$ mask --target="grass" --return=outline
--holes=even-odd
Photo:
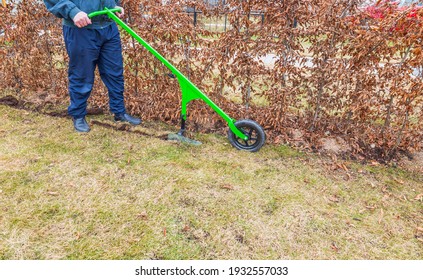
[[[192,137],[203,142],[202,146],[196,147],[162,140],[155,136],[177,129],[160,124],[148,123],[132,130],[149,131],[150,136],[112,129],[93,124],[89,134],[75,133],[69,119],[51,117],[0,105],[0,113],[3,117],[0,132],[0,259],[422,259],[423,255],[423,203],[419,195],[423,193],[423,175],[394,167],[364,165],[354,162],[343,162],[347,170],[333,169],[334,163],[327,159],[303,153],[284,146],[267,145],[257,153],[240,152],[232,148],[224,136],[196,134]],[[90,116],[89,120],[98,119],[105,122],[109,116]]]

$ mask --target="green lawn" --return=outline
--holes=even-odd
[[[204,143],[198,147],[162,140],[160,136],[178,128],[155,123],[148,123],[129,131],[121,131],[92,123],[92,131],[86,135],[74,132],[70,119],[52,117],[0,105],[0,241],[0,259],[423,259],[423,174],[392,167],[364,165],[354,162],[333,162],[329,159],[299,152],[288,147],[267,145],[257,153],[248,153],[235,150],[223,135],[192,134],[194,138]],[[87,120],[111,123],[112,116],[89,116]]]

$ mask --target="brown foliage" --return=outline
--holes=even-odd
[[[232,0],[222,1],[216,6],[205,5],[203,1],[180,1],[170,0],[165,4],[160,0],[123,0],[128,23],[142,37],[174,64],[226,112],[234,118],[252,118],[262,124],[270,138],[289,143],[293,139],[292,131],[302,131],[303,145],[318,148],[321,137],[340,137],[350,144],[354,155],[384,159],[392,158],[399,151],[421,150],[423,140],[422,75],[410,75],[421,67],[423,58],[421,45],[423,26],[418,20],[407,19],[402,12],[391,11],[384,19],[370,20],[357,8],[362,1],[338,0],[282,1],[252,0],[238,1]],[[0,50],[2,88],[14,88],[23,98],[28,93],[47,92],[50,101],[63,102],[67,97],[67,60],[62,40],[60,21],[49,14],[40,1],[23,1],[19,4],[13,2],[6,8],[2,8]],[[146,119],[178,123],[181,97],[177,80],[167,78],[168,70],[126,33],[122,32],[125,62],[126,102],[128,109]],[[227,127],[205,103],[195,101],[188,107],[189,124],[206,132]],[[98,81],[90,101],[92,105],[107,108],[107,90]],[[213,31],[206,23],[224,24],[227,32]],[[187,13],[186,6],[201,12],[195,25],[192,13]],[[261,58],[275,56],[272,66],[266,65]],[[406,23],[407,29],[391,28]]]

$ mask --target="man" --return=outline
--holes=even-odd
[[[124,90],[123,65],[121,41],[116,23],[106,16],[98,16],[91,19],[87,17],[89,13],[107,8],[121,8],[121,12],[116,15],[123,18],[124,10],[119,6],[119,1],[111,0],[44,0],[47,9],[57,17],[63,18],[63,34],[66,48],[69,58],[69,67],[68,71],[70,104],[68,108],[68,114],[72,117],[75,129],[79,132],[89,132],[90,128],[85,119],[87,102],[93,87],[96,67],[98,67],[101,78],[108,90],[110,111],[114,114],[115,121],[123,121],[135,125],[141,124],[141,120],[126,113],[123,94]]]

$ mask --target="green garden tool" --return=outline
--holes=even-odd
[[[168,135],[170,139],[177,140],[194,144],[198,144],[200,142],[183,137],[186,129],[187,111],[187,104],[194,100],[201,99],[207,104],[220,116],[227,122],[229,128],[228,135],[228,139],[233,146],[238,149],[252,152],[256,152],[264,145],[266,136],[264,130],[259,124],[252,120],[245,119],[236,121],[230,117],[220,108],[206,95],[200,90],[186,77],[182,73],[151,46],[145,41],[133,30],[118,17],[114,13],[120,12],[120,8],[112,8],[114,9],[105,8],[104,10],[93,12],[88,15],[89,18],[101,15],[106,15],[113,20],[126,31],[136,40],[142,45],[167,67],[178,80],[182,93],[181,116],[181,128],[177,134]]]

